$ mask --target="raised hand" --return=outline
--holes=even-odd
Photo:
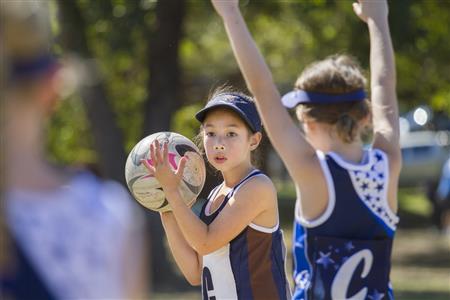
[[[222,17],[224,17],[228,12],[238,8],[239,4],[239,1],[237,0],[211,0],[213,6],[218,14]]]
[[[356,15],[362,20],[367,23],[369,20],[378,21],[382,20],[387,19],[388,11],[388,5],[386,0],[358,0],[358,3],[353,3],[353,9]]]
[[[169,191],[176,190],[178,187],[183,174],[187,159],[186,157],[182,157],[179,162],[177,170],[175,170],[172,168],[168,158],[168,144],[164,142],[161,149],[159,141],[155,139],[155,142],[150,145],[150,159],[143,159],[142,162],[152,175],[153,173],[155,177],[159,182],[164,191]]]

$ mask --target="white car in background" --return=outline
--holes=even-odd
[[[435,185],[439,182],[443,165],[450,155],[450,119],[444,115],[434,115],[431,109],[426,106],[420,106],[415,109],[405,114],[400,117],[400,143],[403,159],[403,167],[400,176],[400,186],[425,186]]]
[[[430,131],[421,131],[405,132],[401,134],[400,140],[403,162],[402,172],[401,170],[399,185],[403,187],[422,186],[436,185],[440,179],[442,168],[450,154],[450,131]]]
[[[424,187],[428,198],[432,206],[432,221],[439,229],[450,232],[450,171],[443,167],[450,164],[450,120],[448,116],[442,115],[434,120],[431,110],[427,107],[419,107],[400,118],[400,144],[402,153],[403,165],[399,180],[400,187]]]

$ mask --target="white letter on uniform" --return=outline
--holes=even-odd
[[[345,262],[340,268],[335,277],[332,284],[331,293],[331,298],[334,299],[359,300],[364,300],[367,294],[367,287],[365,287],[356,294],[350,298],[346,298],[347,290],[354,272],[361,260],[364,260],[363,273],[362,271],[361,278],[363,278],[367,276],[371,268],[373,260],[373,256],[371,252],[367,249],[358,252],[353,255],[348,259]]]

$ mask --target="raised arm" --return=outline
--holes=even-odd
[[[397,199],[398,180],[401,168],[401,154],[399,142],[399,126],[398,109],[396,93],[396,75],[393,48],[390,36],[388,20],[388,6],[386,0],[378,0],[374,1],[364,0],[360,0],[359,3],[353,3],[353,9],[358,17],[368,24],[370,39],[370,57],[371,79],[371,94],[374,134],[373,147],[384,150],[389,155],[389,177],[388,198],[389,206],[396,213],[398,204]]]
[[[314,164],[313,168],[316,168],[318,163],[315,159],[310,159],[315,156],[315,152],[312,146],[308,143],[299,130],[284,107],[282,106],[279,93],[273,81],[271,73],[250,34],[239,9],[237,0],[224,1],[222,0],[212,0],[214,7],[223,20],[233,51],[246,82],[248,88],[256,99],[256,104],[263,121],[266,130],[274,146],[279,153],[294,181],[299,182],[303,178],[307,178],[306,174],[311,174],[309,166]],[[297,167],[302,164],[301,168]]]
[[[358,3],[354,3],[353,8],[357,16],[362,20],[367,23],[370,37],[370,61],[371,83],[371,97],[373,118],[374,134],[373,147],[383,149],[389,156],[395,170],[399,171],[401,163],[401,158],[399,142],[399,127],[398,108],[396,92],[396,73],[394,55],[390,34],[388,20],[388,3],[384,0],[362,0]]]

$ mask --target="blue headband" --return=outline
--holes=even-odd
[[[321,93],[313,92],[309,92],[302,90],[295,90],[290,92],[286,94],[282,97],[282,102],[285,107],[289,108],[293,108],[299,104],[306,103],[311,103],[328,104],[345,102],[356,101],[361,101],[367,98],[364,89],[360,89],[355,91],[347,93],[333,94]]]
[[[56,66],[57,66],[57,60],[52,56],[47,54],[37,58],[33,60],[27,61],[16,61],[11,64],[10,79],[14,80],[22,78],[30,78],[48,71]]]

